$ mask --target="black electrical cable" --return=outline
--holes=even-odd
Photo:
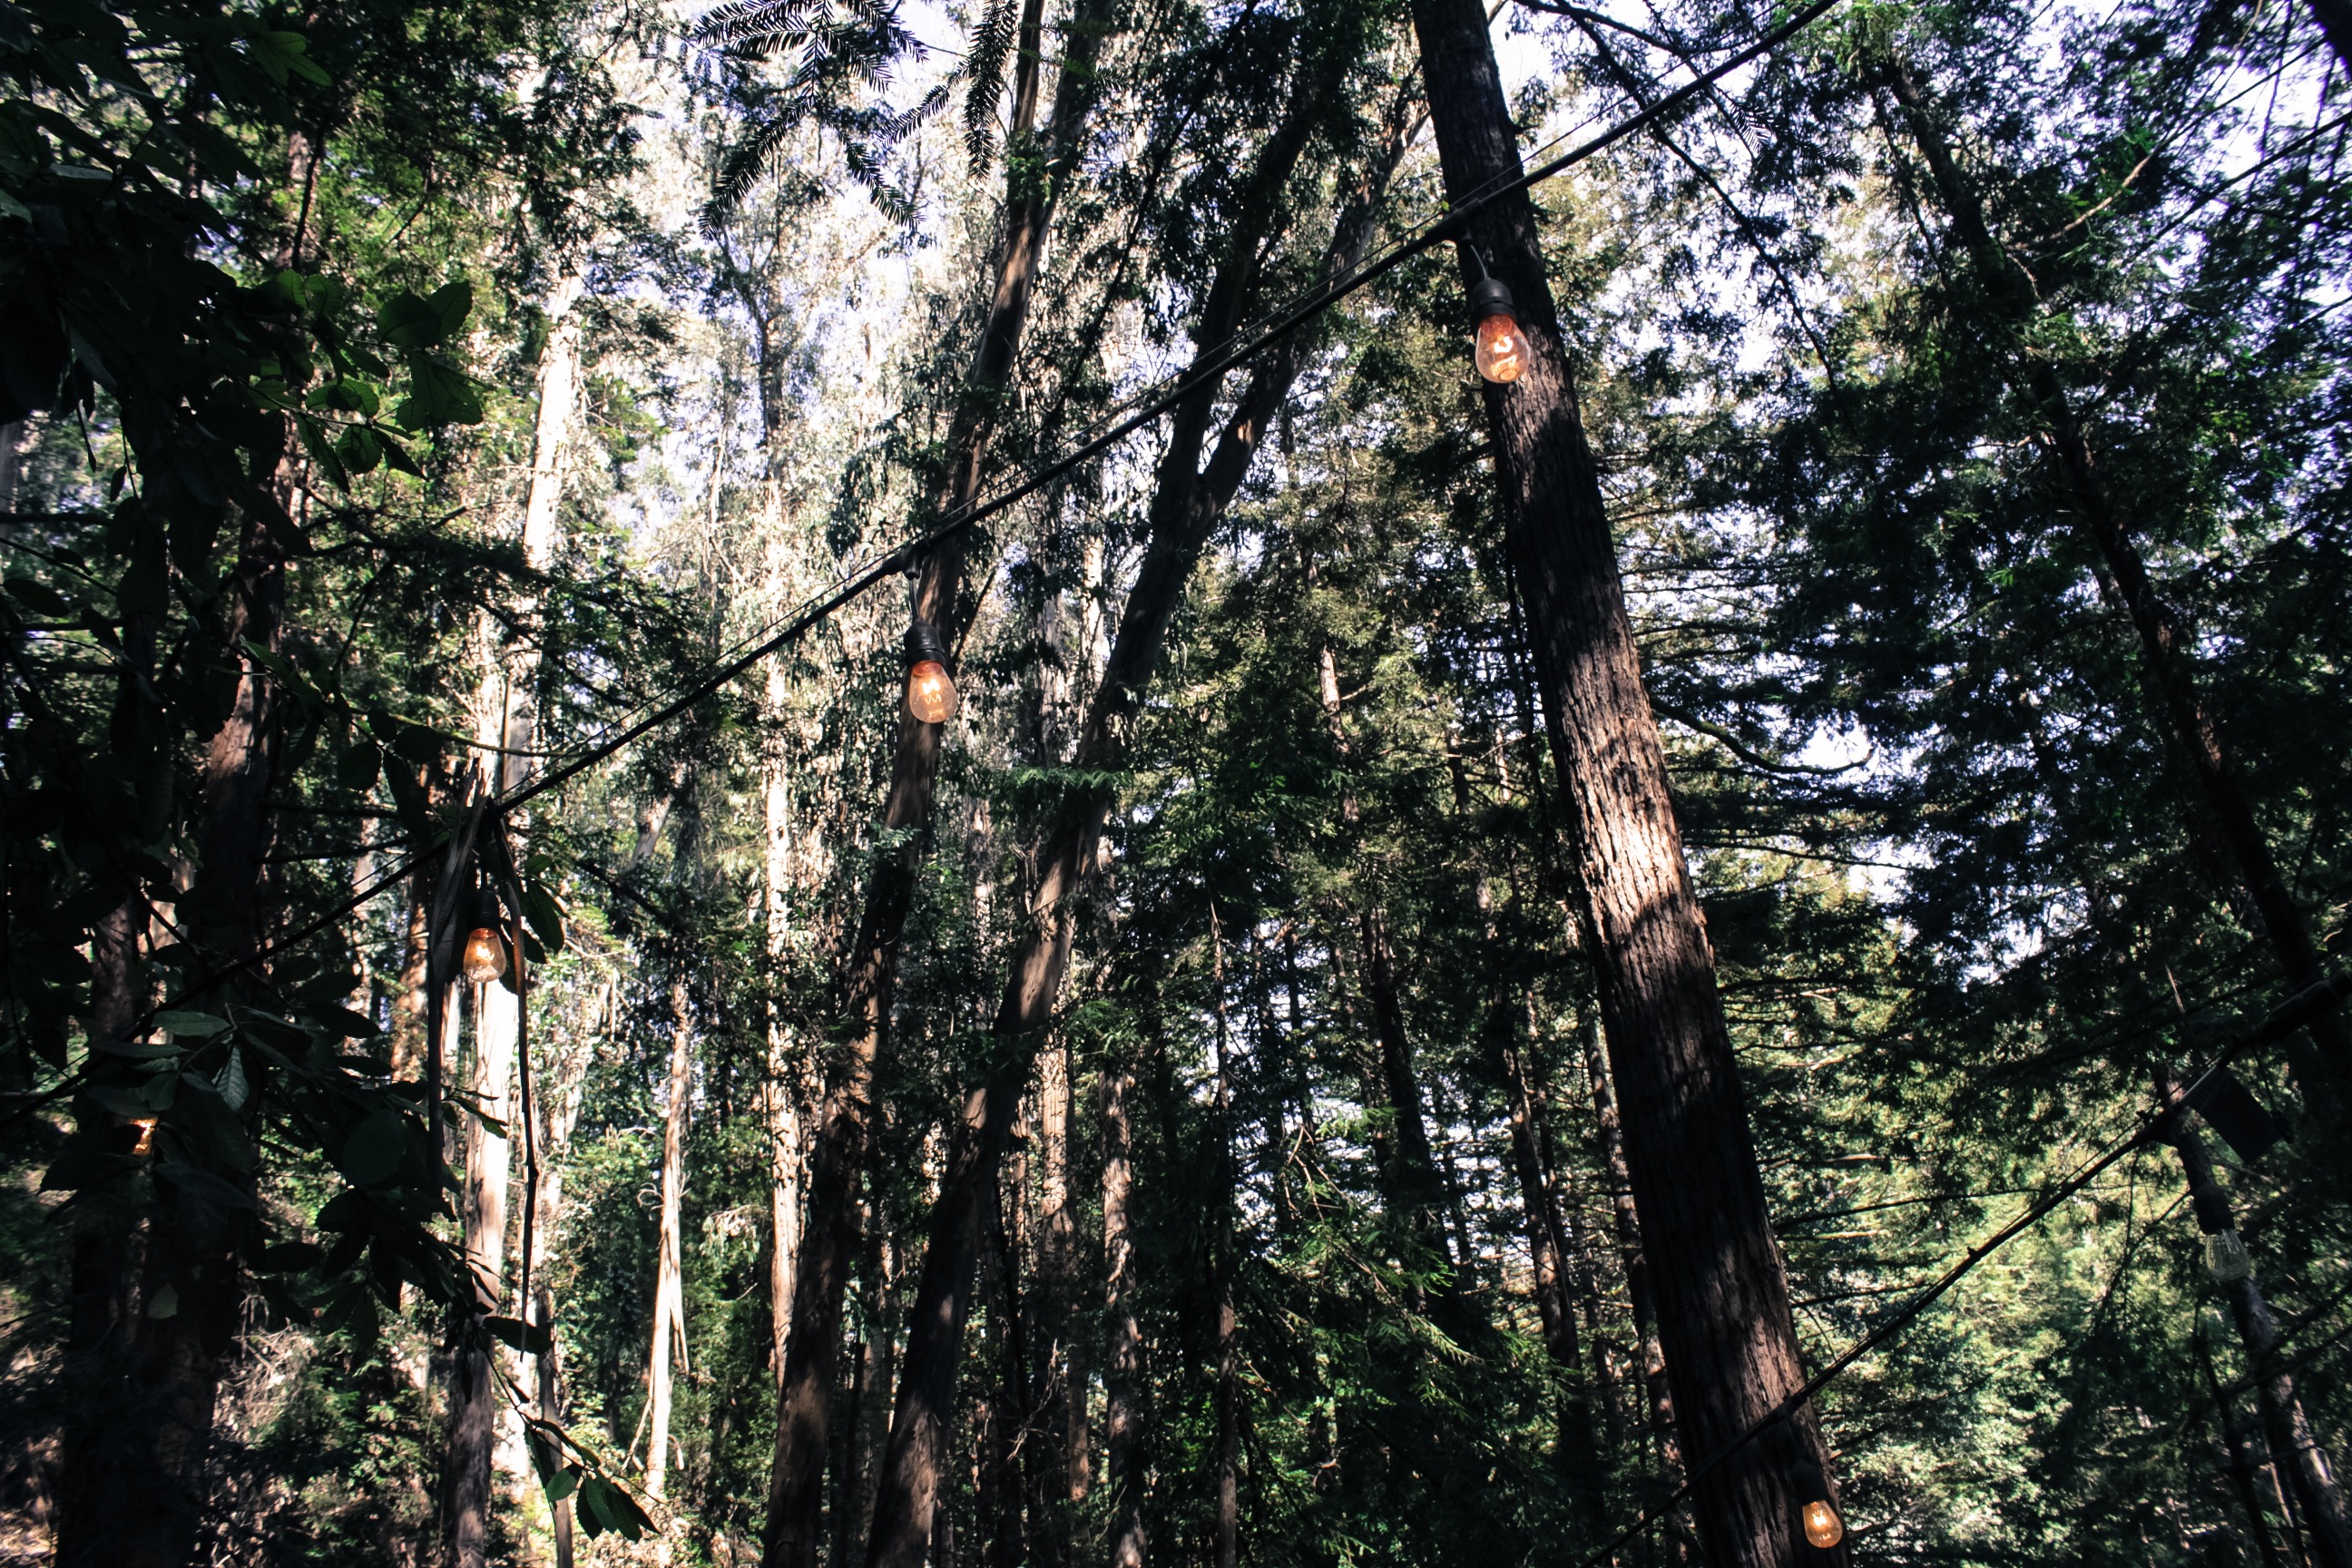
[[[1892,1339],[1977,1265],[2083,1189],[2122,1158],[2162,1135],[2193,1094],[2244,1051],[2285,1037],[2342,1004],[2352,993],[2352,973],[2320,981],[2287,998],[2250,1031],[2226,1046],[2171,1102],[2143,1117],[2132,1131],[1967,1254],[1862,1339],[1846,1349],[1734,1439],[1691,1470],[1673,1494],[1651,1507],[1583,1562],[1582,1568],[1599,1568],[1613,1552],[1669,1513],[1691,1494],[1696,1484],[1776,1422],[1790,1417],[1826,1385],[1874,1349]]]

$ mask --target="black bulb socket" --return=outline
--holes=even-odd
[[[500,930],[502,922],[502,913],[499,900],[488,885],[478,886],[474,896],[469,930]]]
[[[1517,321],[1516,304],[1507,286],[1490,276],[1483,276],[1471,285],[1467,298],[1474,326],[1498,313]]]
[[[1817,1501],[1829,1501],[1830,1495],[1825,1475],[1822,1468],[1810,1458],[1801,1457],[1790,1463],[1788,1469],[1789,1484],[1797,1496],[1800,1506]]]
[[[926,619],[916,617],[911,620],[905,637],[905,651],[908,668],[926,661],[937,662],[953,673],[953,668],[944,641],[937,628]]]

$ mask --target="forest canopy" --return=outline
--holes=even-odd
[[[1769,7],[1643,0],[0,0],[0,1564],[704,1564],[771,1568],[1792,1568],[1854,1563],[2351,1568],[2352,1320],[2352,7],[2343,0],[1822,0]]]

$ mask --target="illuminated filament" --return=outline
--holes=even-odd
[[[1527,366],[1527,338],[1513,316],[1499,312],[1486,316],[1476,327],[1475,357],[1477,372],[1487,381],[1505,384],[1517,380]]]
[[[468,933],[461,961],[462,969],[467,980],[477,984],[486,984],[499,978],[506,971],[508,962],[504,943],[496,931],[488,926],[478,926]]]
[[[919,721],[928,723],[943,723],[955,716],[959,703],[957,689],[943,663],[934,659],[921,659],[912,665],[908,677],[906,698],[908,711]]]

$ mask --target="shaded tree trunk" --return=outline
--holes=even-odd
[[[1136,1282],[1133,1234],[1129,1210],[1132,1189],[1133,1129],[1128,1102],[1134,1087],[1134,1069],[1123,1048],[1101,1068],[1099,1079],[1103,1232],[1106,1265],[1105,1304],[1109,1338],[1106,1369],[1106,1481],[1110,1490],[1108,1563],[1110,1568],[1143,1568],[1148,1548],[1143,1519],[1144,1473],[1141,1438],[1142,1342],[1133,1297]]]
[[[1560,1413],[1559,1443],[1561,1456],[1588,1513],[1588,1523],[1598,1532],[1606,1532],[1606,1507],[1600,1458],[1592,1441],[1591,1413],[1584,1396],[1574,1316],[1570,1296],[1571,1252],[1557,1192],[1544,1153],[1538,1098],[1535,1091],[1525,1048],[1509,1027],[1499,1030],[1503,1072],[1507,1099],[1512,1159],[1518,1184],[1534,1276],[1535,1294],[1548,1349],[1570,1386]],[[1530,994],[1527,1046],[1536,1043]]]
[[[2226,1470],[2245,1513],[2264,1568],[2285,1568],[2260,1500],[2253,1465],[2250,1459],[2232,1400],[2223,1386],[2216,1370],[2209,1334],[2200,1317],[2192,1337],[2210,1398],[2213,1401]]]
[[[1681,847],[1654,719],[1642,680],[1611,531],[1569,375],[1530,197],[1522,190],[1489,204],[1469,222],[1460,264],[1465,286],[1480,273],[1473,247],[1513,294],[1530,352],[1520,380],[1483,388],[1493,438],[1507,558],[1521,595],[1584,905],[1582,912],[1618,1085],[1633,1190],[1638,1194],[1679,1421],[1696,1452],[1724,1457],[1699,1483],[1696,1514],[1716,1568],[1783,1568],[1803,1549],[1786,1472],[1800,1447],[1829,1468],[1809,1415],[1731,1447],[1803,1382],[1785,1277],[1773,1237],[1709,946]],[[1479,0],[1415,0],[1412,10],[1447,194],[1456,203],[1523,170]]]
[[[1071,1054],[1066,1037],[1057,1037],[1044,1053],[1038,1098],[1041,1168],[1036,1289],[1030,1295],[1036,1384],[1040,1396],[1031,1439],[1036,1449],[1032,1465],[1030,1532],[1038,1568],[1069,1568],[1074,1510],[1085,1496],[1087,1365],[1075,1312],[1076,1223],[1070,1184]]]
[[[2302,1510],[2315,1561],[2323,1568],[2352,1568],[2352,1524],[2342,1489],[2302,1401],[2294,1379],[2278,1357],[2278,1333],[2268,1302],[2247,1265],[2233,1276],[2219,1279],[2237,1327],[2272,1457]],[[2220,1184],[2201,1139],[2183,1115],[2176,1114],[2167,1138],[2179,1157],[2199,1229],[2209,1238],[2225,1238],[2215,1257],[2243,1255],[2228,1196]],[[2160,1070],[2156,1083],[2160,1101],[2178,1105],[2179,1087]]]

